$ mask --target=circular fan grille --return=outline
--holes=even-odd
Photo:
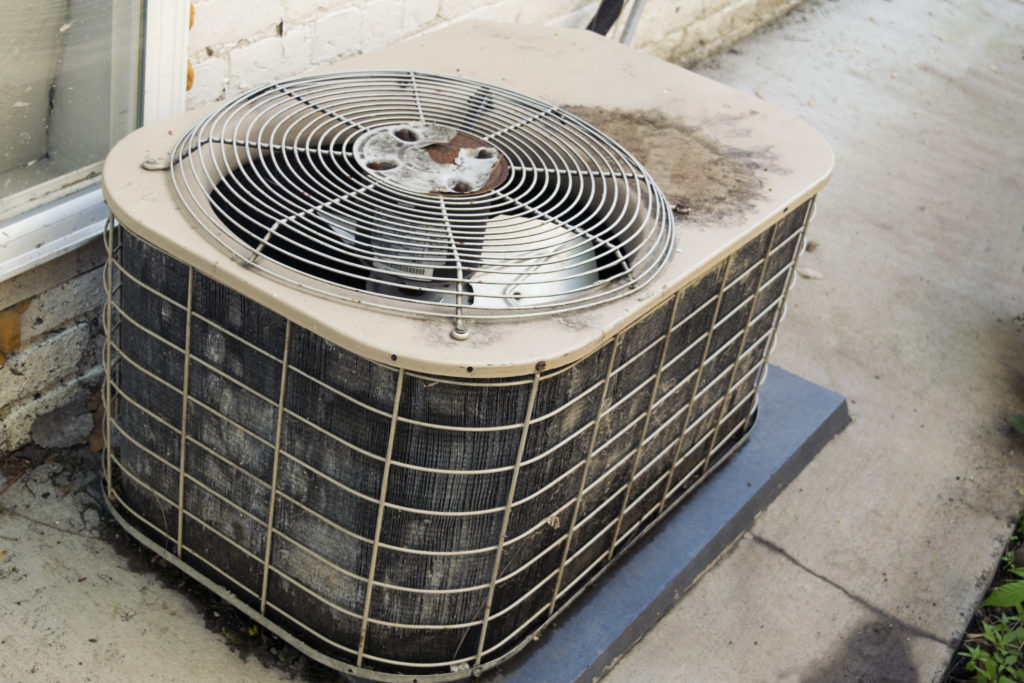
[[[450,316],[460,331],[463,319],[527,316],[586,307],[624,296],[652,279],[666,262],[672,246],[672,217],[664,198],[647,173],[629,153],[584,121],[549,104],[486,83],[412,72],[354,72],[289,80],[260,88],[236,98],[196,124],[178,143],[172,155],[172,179],[181,200],[206,233],[244,264],[296,286],[325,295],[387,309]]]

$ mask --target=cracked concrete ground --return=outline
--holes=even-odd
[[[608,683],[642,680],[760,681],[933,680],[940,676],[990,578],[1021,503],[1015,488],[1024,484],[1024,440],[1009,433],[1005,415],[1024,410],[1024,129],[1020,115],[1024,92],[1024,4],[1008,0],[986,3],[853,1],[809,1],[776,24],[696,67],[698,72],[796,112],[828,138],[837,154],[834,178],[822,194],[808,238],[819,244],[800,261],[807,278],[794,289],[773,362],[848,396],[853,423],[828,445],[731,550],[607,676]]]
[[[940,676],[990,578],[1021,503],[1015,488],[1024,484],[1024,441],[1008,433],[1005,414],[1024,410],[1024,136],[1019,113],[1024,94],[1024,4],[1010,0],[974,2],[809,1],[776,25],[697,67],[704,74],[797,112],[829,138],[837,155],[835,177],[821,197],[811,236],[818,246],[803,257],[804,278],[795,289],[773,362],[848,396],[854,420],[758,519],[753,527],[607,675],[606,681],[754,681],[933,680]],[[98,507],[95,457],[75,450],[32,469],[0,496],[0,678],[15,681],[156,681],[320,679],[324,674],[283,651],[268,650],[281,660],[269,667],[226,625],[215,604],[197,602],[147,555],[125,553]]]

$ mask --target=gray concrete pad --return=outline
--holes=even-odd
[[[834,178],[822,194],[808,238],[818,243],[799,263],[805,275],[794,290],[772,362],[848,396],[853,423],[824,450],[756,522],[753,528],[606,677],[611,682],[642,680],[931,680],[940,676],[990,578],[1022,502],[1015,488],[1024,484],[1024,441],[1007,429],[1006,414],[1024,411],[1024,214],[1024,4],[1007,0],[979,3],[828,0],[805,3],[780,22],[696,67],[699,72],[790,109],[820,130],[835,148]]]
[[[667,624],[698,623],[699,639],[716,643],[701,654],[689,642],[680,642],[678,631],[661,627],[645,637],[644,647],[658,647],[659,656],[650,658],[642,672],[629,673],[627,661],[605,680],[656,681],[834,681],[838,680],[895,681],[928,680],[915,669],[916,658],[941,659],[945,650],[944,644],[910,635],[871,606],[851,599],[840,586],[807,571],[751,533],[733,549],[726,562],[751,567],[751,573],[711,571],[701,580],[704,589],[687,601],[688,611],[675,610],[663,621]],[[812,606],[817,628],[805,628],[796,622],[779,629],[766,614],[792,614],[794,605]],[[839,650],[830,646],[836,632],[848,634],[850,640]],[[721,609],[718,602],[723,595],[746,609]],[[691,656],[683,662],[677,654],[681,649]],[[809,653],[819,655],[808,664]]]

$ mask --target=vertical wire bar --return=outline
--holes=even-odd
[[[762,262],[757,284],[754,290],[753,297],[750,303],[750,307],[740,340],[735,360],[728,380],[726,384],[721,407],[715,421],[715,426],[710,441],[710,446],[703,462],[703,468],[706,470],[718,446],[717,441],[721,428],[722,421],[727,413],[729,398],[736,376],[756,306],[758,300],[760,296],[767,268],[771,246],[782,220],[780,218],[771,229],[762,258]]]
[[[673,300],[672,312],[669,317],[658,365],[640,437],[633,460],[622,505],[613,534],[608,554],[608,561],[612,559],[621,528],[622,522],[628,506],[629,498],[639,462],[643,451],[644,441],[646,437],[650,423],[651,414],[656,401],[658,388],[671,336],[673,326],[681,294],[677,293]]]
[[[796,264],[803,251],[806,238],[806,232],[813,214],[816,197],[812,197],[799,229],[800,235],[789,263],[789,271],[786,284],[783,290],[782,300],[780,301],[774,314],[770,332],[761,361],[761,367],[759,371],[758,389],[765,376],[767,361],[776,339],[782,316],[785,310],[789,295],[796,277]],[[755,399],[751,406],[746,419],[748,422],[756,407],[757,397],[755,393]]]
[[[515,499],[518,477],[524,455],[540,378],[540,372],[535,372],[533,379],[523,422],[522,429],[505,508],[503,514],[487,597],[482,621],[478,647],[473,667],[479,666],[483,655],[488,624],[491,612],[496,585],[501,566],[501,562],[510,514]]]
[[[405,368],[400,368],[398,373],[393,407],[383,470],[376,522],[370,564],[368,573],[363,615],[361,624],[356,666],[361,666],[364,655],[375,573],[387,496],[390,469],[392,461],[395,437],[398,420],[402,390],[404,382]]]
[[[289,356],[292,333],[292,325],[291,320],[286,320],[284,347],[281,362],[281,371],[275,438],[269,499],[263,563],[264,564],[260,595],[260,614],[265,615],[267,598],[272,541],[274,526],[276,496],[278,488],[278,478],[282,435],[285,410],[285,402],[287,375],[287,370],[289,366]]]
[[[105,335],[103,356],[104,376],[104,414],[103,427],[106,491],[108,499],[113,500],[112,464],[113,456],[111,450],[111,397],[112,365],[111,358],[112,344],[111,340],[112,330],[113,264],[114,216],[110,213],[104,228],[104,245],[106,249],[106,261],[103,275],[103,279],[106,296],[103,317]]]
[[[415,72],[411,71],[409,72],[413,95],[420,122],[424,124],[426,123],[425,116],[423,110],[417,81]]]
[[[455,265],[457,282],[456,289],[455,320],[453,333],[457,335],[466,335],[465,327],[462,319],[464,282],[463,280],[464,272],[457,244],[451,224],[444,197],[439,197],[439,206],[446,233],[450,244]]]
[[[678,465],[678,460],[684,439],[686,428],[689,424],[693,410],[693,406],[697,396],[711,343],[714,336],[714,329],[718,319],[722,301],[727,282],[727,277],[734,255],[730,255],[722,267],[722,280],[716,300],[714,313],[708,328],[707,336],[691,394],[686,410],[686,415],[682,423],[680,434],[676,447],[671,456],[671,467],[662,492],[657,514],[660,515],[664,510],[673,475]],[[685,295],[685,289],[680,295]]]
[[[185,498],[185,462],[186,458],[188,426],[187,422],[191,355],[191,337],[195,271],[190,265],[188,273],[186,318],[185,323],[185,337],[183,363],[183,378],[180,429],[179,474],[179,494],[177,516],[177,542],[176,555],[181,559],[183,548],[183,529]]]
[[[584,461],[584,465],[571,519],[565,535],[565,545],[563,549],[551,603],[548,610],[549,617],[554,612],[564,575],[564,571],[568,556],[579,513],[601,420],[604,415],[604,404],[606,400],[609,383],[621,339],[621,334],[615,336],[605,375],[600,399],[598,404],[587,452]]]

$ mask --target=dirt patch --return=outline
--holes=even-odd
[[[31,445],[0,457],[0,472],[10,485],[24,488],[40,505],[52,501],[72,506],[81,523],[79,532],[65,523],[59,526],[36,522],[67,533],[83,533],[103,540],[122,558],[130,571],[152,575],[160,584],[183,595],[203,618],[206,628],[218,635],[226,647],[225,656],[231,650],[244,660],[253,657],[266,668],[279,671],[292,680],[340,683],[351,681],[348,677],[305,656],[273,634],[266,631],[242,613],[161,557],[145,547],[121,527],[109,512],[103,500],[101,455],[84,446],[67,449],[44,449]],[[3,505],[8,500],[0,497],[0,514],[21,514],[17,508],[5,509]],[[41,465],[44,469],[44,478],[40,479]],[[0,488],[5,488],[4,479],[0,479]]]
[[[293,680],[321,683],[349,683],[352,679],[307,657],[272,633],[266,631],[241,612],[167,561],[142,545],[119,525],[104,507],[100,535],[126,562],[130,571],[154,575],[164,587],[175,590],[187,598],[197,612],[202,615],[205,627],[220,637],[228,650],[235,653],[243,660],[253,657],[266,668],[279,670]]]
[[[648,171],[666,196],[678,219],[686,219],[715,221],[753,207],[756,201],[765,197],[765,191],[756,171],[773,163],[769,152],[753,152],[723,147],[705,135],[658,112],[609,110],[595,107],[567,106],[566,110],[593,125],[627,149]]]

